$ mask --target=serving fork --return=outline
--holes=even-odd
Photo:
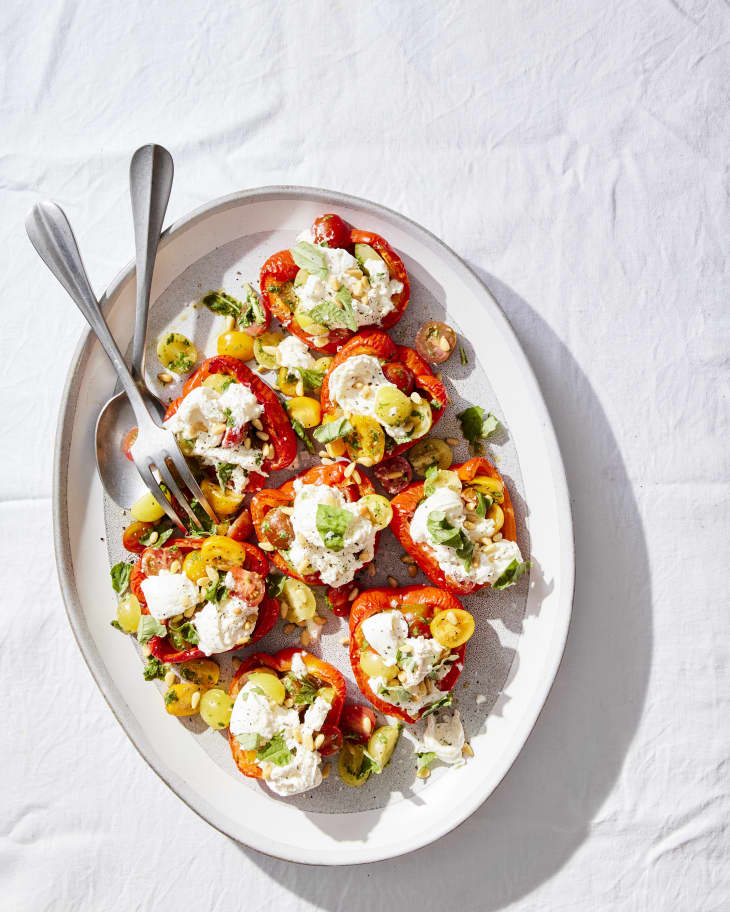
[[[85,270],[71,226],[62,209],[53,201],[42,201],[33,206],[25,221],[27,234],[38,254],[78,307],[112,363],[124,391],[129,399],[138,427],[137,439],[131,448],[131,455],[143,481],[163,511],[182,532],[186,531],[184,524],[171,505],[154,474],[155,469],[171,494],[187,514],[195,527],[201,528],[202,524],[173,474],[173,469],[214,523],[217,519],[180,450],[174,434],[156,421],[145,400],[146,389],[137,383],[129,371],[108,327]],[[142,268],[138,261],[137,282],[146,282],[149,295],[147,277],[151,277],[152,267]],[[148,245],[144,255],[154,260],[157,244]]]

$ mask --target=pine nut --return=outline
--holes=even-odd
[[[259,544],[260,549],[267,552],[272,552],[275,550],[273,545],[267,541],[260,541]]]
[[[415,392],[412,392],[410,397],[412,402],[416,404],[420,404],[423,400],[421,396],[418,392],[414,391]]]
[[[161,372],[157,374],[157,378],[159,382],[165,385],[172,383],[174,378],[170,373],[166,372]]]
[[[283,632],[288,635],[289,635],[294,632],[295,628],[296,625],[292,623],[286,623],[283,628]]]
[[[351,590],[351,591],[348,596],[348,601],[352,601],[356,598],[359,593],[359,589],[356,587]]]
[[[322,626],[326,624],[326,619],[318,615],[315,615],[312,619],[313,622],[319,626]]]
[[[148,540],[150,545],[154,544],[158,539],[159,535],[157,531],[153,531],[149,536]]]
[[[304,394],[304,385],[303,380],[300,379],[297,384],[295,389],[297,397],[302,397]]]
[[[269,434],[263,431],[257,431],[256,436],[259,440],[264,441],[268,441],[269,439]]]
[[[339,640],[341,646],[349,646],[350,642],[349,638],[345,637],[344,637]]]
[[[322,768],[321,775],[322,773],[322,778],[325,779],[329,776],[331,768],[331,764],[328,761]]]
[[[293,515],[294,511],[293,507],[285,506],[283,506],[279,508],[281,512],[285,514],[290,516]]]
[[[324,742],[324,734],[321,733],[317,735],[314,741],[314,748],[319,749]]]
[[[309,631],[306,629],[302,631],[300,638],[300,642],[303,647],[305,647],[309,645],[311,638]]]
[[[321,459],[321,463],[325,465],[332,465],[334,462],[334,460],[326,457],[322,457]]]
[[[180,560],[176,560],[171,563],[170,570],[171,574],[177,574],[181,572],[182,566]]]
[[[356,463],[352,462],[347,465],[347,466],[344,470],[343,474],[346,479],[352,476],[356,468]]]
[[[398,580],[396,579],[392,576],[388,576],[387,579],[388,584],[393,588],[397,588],[399,585]]]
[[[287,617],[288,607],[286,602],[283,599],[280,603],[280,615],[283,619]]]
[[[164,677],[164,683],[166,687],[170,688],[175,683],[176,679],[176,675],[174,671],[170,670]]]
[[[466,756],[473,757],[474,755],[474,751],[468,743],[465,743],[462,748],[462,754]]]
[[[320,450],[317,455],[321,459],[326,458],[328,454],[326,450]]]
[[[408,574],[411,578],[415,578],[416,577],[418,572],[418,568],[414,565],[410,565],[408,568]]]
[[[451,447],[457,447],[461,444],[458,438],[450,437],[446,437],[445,442]]]
[[[502,540],[503,536],[501,532],[497,532],[493,537],[493,542],[497,542]]]
[[[406,553],[401,556],[400,560],[405,564],[413,564],[415,563],[414,559],[411,555]]]
[[[238,669],[242,663],[242,659],[238,657],[233,657],[232,662],[232,666],[234,670]]]
[[[313,741],[312,734],[306,731],[303,735],[302,741],[303,745],[307,750],[312,751],[314,750],[314,745]]]
[[[251,448],[251,440],[250,436],[247,436],[244,441],[244,448],[247,450]]]
[[[200,691],[196,691],[191,698],[191,708],[196,709],[200,703],[201,695]]]
[[[259,418],[254,418],[251,423],[256,430],[261,431],[263,430],[263,425]]]
[[[354,471],[352,475],[352,480],[358,485],[360,485],[362,480],[359,472],[358,471]]]
[[[209,580],[213,583],[217,583],[219,579],[219,575],[217,570],[211,566],[206,566],[206,574]]]
[[[375,576],[376,572],[376,568],[374,564],[370,563],[367,567],[367,573],[368,577],[372,578]]]
[[[416,774],[418,778],[422,779],[426,779],[431,775],[430,771],[428,767],[424,767],[418,770]]]

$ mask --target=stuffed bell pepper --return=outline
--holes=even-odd
[[[313,467],[287,482],[278,489],[265,489],[253,496],[250,507],[255,529],[261,548],[272,553],[272,560],[283,572],[310,585],[324,585],[337,589],[351,583],[356,572],[374,559],[380,531],[390,523],[392,513],[388,499],[376,494],[369,479],[344,463]]]
[[[465,645],[475,629],[473,618],[453,595],[432,587],[411,586],[398,589],[371,589],[356,597],[350,615],[350,661],[358,686],[365,697],[381,712],[411,723],[451,703],[451,692],[463,668]]]
[[[433,467],[427,471],[425,481],[411,484],[392,500],[393,516],[392,529],[402,545],[432,582],[454,594],[468,594],[488,585],[496,589],[506,588],[518,580],[527,567],[516,541],[516,526],[510,495],[498,471],[484,458],[478,457],[444,470]]]
[[[202,483],[203,489],[217,515],[222,518],[235,513],[243,500],[244,492],[261,489],[267,473],[290,466],[297,453],[297,442],[289,419],[275,393],[240,360],[227,356],[217,356],[206,360],[184,385],[182,396],[172,402],[166,411],[165,426],[174,432],[184,454],[197,460],[207,477]]]
[[[411,348],[396,345],[386,333],[373,330],[357,334],[345,344],[332,361],[323,382],[321,391],[322,425],[315,433],[316,438],[327,445],[330,455],[339,456],[346,451],[350,458],[366,465],[376,465],[386,457],[393,457],[405,451],[428,433],[441,417],[449,399],[444,386],[434,375],[427,363]]]
[[[403,315],[409,300],[409,281],[403,262],[386,241],[377,234],[352,228],[337,215],[329,214],[316,219],[310,230],[301,235],[292,249],[281,251],[271,256],[262,267],[260,281],[263,303],[284,326],[313,348],[326,353],[333,353],[362,327],[392,328]]]
[[[274,793],[284,796],[298,794],[316,787],[323,781],[321,758],[336,752],[342,743],[339,721],[345,699],[346,687],[344,678],[336,668],[304,651],[294,648],[288,648],[273,654],[257,653],[246,659],[236,673],[229,692],[234,701],[229,727],[229,742],[235,763],[245,776],[262,779]]]
[[[266,581],[269,565],[268,557],[253,544],[235,541],[227,537],[215,535],[207,538],[171,540],[164,548],[149,547],[143,550],[131,573],[130,590],[138,601],[142,614],[137,637],[142,641],[148,640],[153,655],[161,661],[177,663],[232,650],[256,642],[272,629],[279,615],[279,602],[266,594]]]

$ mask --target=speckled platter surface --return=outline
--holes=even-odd
[[[334,193],[300,188],[263,188],[215,201],[170,228],[162,239],[156,269],[148,335],[147,380],[154,389],[158,367],[154,347],[162,330],[176,328],[194,341],[201,357],[212,355],[223,321],[195,304],[206,291],[221,287],[235,296],[245,281],[256,285],[259,268],[270,253],[291,245],[296,235],[321,213],[334,210],[356,226],[382,233],[403,257],[411,280],[411,301],[406,315],[390,333],[397,343],[412,345],[418,326],[427,319],[444,319],[456,328],[468,359],[463,365],[457,354],[440,367],[452,402],[434,434],[460,437],[456,413],[469,404],[480,404],[500,417],[502,429],[490,443],[489,454],[508,483],[515,507],[519,546],[533,566],[516,586],[501,592],[482,591],[463,600],[478,622],[455,693],[474,757],[460,769],[437,768],[427,781],[416,779],[412,745],[402,737],[390,766],[359,789],[349,789],[333,774],[309,794],[283,799],[236,772],[225,736],[207,729],[197,717],[181,721],[165,714],[158,685],[143,682],[137,645],[108,626],[116,606],[108,575],[109,564],[128,557],[121,547],[121,531],[130,518],[104,496],[94,469],[93,432],[97,412],[114,387],[114,376],[98,344],[84,337],[70,372],[59,419],[54,496],[55,530],[59,574],[72,627],[89,666],[113,711],[141,753],[177,794],[212,824],[245,844],[282,858],[313,863],[344,864],[389,857],[417,848],[456,826],[483,801],[501,779],[527,737],[548,692],[562,653],[571,610],[573,579],[573,539],[564,473],[550,422],[534,379],[511,329],[487,290],[451,251],[417,225],[375,204]],[[134,311],[134,270],[129,265],[108,289],[104,306],[113,331],[122,345],[129,344]],[[309,648],[344,671],[351,699],[363,702],[352,677],[345,647],[346,621],[320,609],[327,622],[318,643]],[[424,575],[409,579],[395,538],[388,530],[381,538],[372,585],[384,585],[389,574],[404,584],[429,584]],[[273,651],[298,642],[283,633],[282,622],[257,646],[236,652]],[[301,446],[297,465],[270,478],[273,486],[315,462]],[[219,657],[225,685],[232,676],[230,656]],[[163,401],[179,393],[178,387],[156,388]],[[465,445],[455,452],[455,462],[470,457]]]

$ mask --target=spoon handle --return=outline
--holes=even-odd
[[[73,232],[66,216],[58,205],[50,201],[43,201],[34,205],[27,217],[25,224],[28,237],[39,255],[59,282],[66,290],[84,316],[112,363],[135,413],[149,415],[139,391],[109,330],[91,286],[83,264]]]
[[[164,147],[154,144],[148,144],[138,149],[133,155],[130,166],[130,190],[135,240],[137,280],[135,322],[131,364],[133,374],[141,380],[151,287],[156,253],[173,180],[174,168],[172,157]]]

